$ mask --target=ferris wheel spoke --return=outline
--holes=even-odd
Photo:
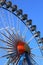
[[[10,34],[9,30],[5,29],[5,30],[11,37],[11,32]],[[10,29],[10,28],[9,27],[9,29]]]
[[[36,47],[35,48],[31,48],[31,52],[33,50],[40,49]],[[41,47],[40,48],[41,50]]]
[[[43,55],[42,57],[38,56],[34,56],[40,59],[43,59]]]
[[[4,15],[2,15],[4,18],[3,24],[5,28],[7,26],[6,19],[6,15],[4,11],[1,13]]]
[[[15,37],[16,39],[19,35],[17,30],[16,32],[15,28],[11,28],[11,30],[13,34]],[[14,33],[14,32],[14,29],[16,33],[16,37]],[[20,34],[20,39],[22,39],[21,35]]]
[[[1,17],[1,22],[4,23],[5,19],[5,17],[3,21],[2,17],[4,17],[3,10],[1,8],[1,11],[0,11],[2,15],[1,15],[0,19]],[[4,28],[5,26],[5,24],[1,24],[3,25]]]
[[[12,54],[14,54],[14,52],[7,54],[0,57],[0,58],[7,57]]]
[[[16,27],[19,32],[19,21],[17,17],[17,22]]]
[[[3,49],[8,50],[6,49],[12,50],[13,48],[1,47],[0,45],[0,49]]]
[[[6,41],[2,39],[0,39],[1,42],[8,44],[12,46],[14,45],[12,44],[11,43]]]
[[[8,26],[4,28],[0,28],[0,31],[2,31],[6,29],[10,29],[9,28]]]
[[[13,27],[14,27],[14,22],[13,24],[14,21],[12,13],[11,12],[9,17],[10,19],[10,26]]]
[[[10,44],[6,44],[6,46],[10,47],[14,47]]]
[[[6,64],[4,65],[9,65],[10,59],[6,62]]]
[[[4,34],[5,33],[0,32],[0,33],[8,39],[10,40],[8,41],[12,43],[13,42],[9,37]]]
[[[16,65],[18,65],[18,63],[20,59],[20,58],[19,56],[16,62]]]
[[[33,35],[27,42],[29,45],[29,42],[33,41],[32,40],[37,34]]]
[[[12,29],[12,34],[6,29],[4,30],[8,33],[10,38],[9,37],[9,42],[13,42],[11,43],[15,42],[14,37],[14,36],[17,37],[15,35],[13,36],[14,33]],[[11,31],[11,28],[10,29]]]
[[[18,37],[17,36],[16,34],[15,36],[14,29],[16,31],[15,28],[10,28],[10,29],[12,33],[12,35],[11,35],[13,39]],[[16,32],[16,33],[17,33],[18,32]]]
[[[0,45],[0,49],[2,49],[6,50],[10,53],[14,52],[15,54],[16,52],[13,48],[1,47]]]
[[[9,24],[10,22],[10,27],[13,27],[13,21],[12,16],[13,18],[12,13],[10,13],[9,19],[10,17]]]
[[[10,13],[8,11],[7,15],[9,19],[8,20],[8,25],[11,26],[10,20],[11,21],[10,17]]]
[[[15,55],[16,53],[16,51],[10,50],[8,50],[8,53],[13,53],[13,51]]]
[[[31,53],[31,57],[40,58],[38,59],[43,59],[43,56],[38,56],[34,54]]]
[[[17,59],[18,61],[18,57],[17,55],[16,60],[15,58],[13,62],[16,63]]]
[[[33,64],[39,65],[31,56],[31,60],[34,62],[31,64],[35,65]]]
[[[12,29],[11,27],[11,31],[14,33],[15,30],[16,34],[17,36],[18,34],[18,30],[17,32],[14,26]]]
[[[19,19],[17,17],[17,26],[16,24],[17,28],[17,32],[16,30],[17,34],[20,34],[22,36],[21,30],[20,29],[20,25],[21,23]],[[15,29],[16,29],[16,28],[15,27]]]
[[[43,46],[40,47],[36,48],[38,47],[32,48],[31,49],[31,50],[35,50],[40,48],[41,49],[43,50]]]
[[[16,60],[17,58],[16,54],[12,59],[9,64],[13,62],[13,64]]]
[[[22,34],[23,36],[24,39],[26,36],[26,34],[28,30],[28,28],[25,28]]]
[[[4,30],[13,38],[11,33],[6,29]],[[12,31],[16,29],[14,28],[10,28],[10,29],[14,35],[14,31]]]
[[[15,55],[10,62],[9,64],[13,62],[13,63],[17,63],[16,62],[18,58],[18,56],[16,57]]]
[[[9,29],[11,30],[13,35],[14,35],[14,38],[17,38],[18,37],[18,33],[15,29],[16,28],[11,28],[13,29]],[[16,34],[15,36],[14,30],[15,30]]]
[[[5,26],[1,23],[3,23],[2,16],[0,16],[0,21],[2,22],[0,22],[3,27]],[[2,29],[1,27],[0,30]]]
[[[12,27],[14,27],[14,23],[13,14],[11,12],[10,17],[11,20],[10,25]]]

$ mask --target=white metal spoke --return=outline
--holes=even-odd
[[[36,50],[40,48],[41,49],[43,49],[43,47],[34,47],[36,48],[31,48],[31,50]]]
[[[7,26],[6,17],[6,15],[4,11],[2,10],[4,9],[1,10],[3,21],[2,25],[5,27]],[[3,17],[4,17],[4,18],[3,19]]]
[[[31,58],[34,63],[32,64],[34,65],[34,64],[39,65],[34,59],[34,58],[31,57]]]
[[[0,57],[1,58],[9,56],[10,54],[14,54],[14,52],[7,54]]]
[[[5,50],[9,49],[13,49],[13,48],[1,47],[0,45],[0,49],[5,49]]]
[[[36,58],[43,59],[43,56],[38,56],[34,54],[31,53],[30,56],[34,58]]]
[[[8,41],[12,43],[13,42],[9,37],[4,34],[0,32],[0,34],[1,34],[6,38],[10,40]]]
[[[28,30],[28,28],[25,28],[22,34],[22,37],[25,38],[26,36],[26,34]]]
[[[10,27],[6,27],[4,28],[0,28],[0,31],[2,31],[9,28]]]
[[[29,45],[29,42],[33,41],[32,40],[37,34],[33,35],[27,42]]]
[[[2,39],[0,39],[1,42],[8,44],[12,46],[14,45],[12,44],[11,43],[6,41]]]
[[[17,22],[16,27],[19,32],[19,19],[17,17]]]
[[[2,19],[3,15],[3,10],[1,8],[1,11],[0,11],[2,15],[0,16],[2,25],[3,25],[4,28],[5,26],[5,24],[3,24],[4,20]]]
[[[20,58],[19,56],[16,62],[16,65],[18,65],[18,63],[20,59]]]

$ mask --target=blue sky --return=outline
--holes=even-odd
[[[32,19],[33,22],[32,22],[32,24],[35,24],[37,26],[37,30],[39,30],[41,32],[41,37],[43,37],[43,0],[9,0],[12,1],[13,4],[17,4],[18,5],[18,9],[22,9],[23,10],[23,14],[25,14],[25,13],[28,14],[28,19]],[[39,65],[43,65],[43,59],[42,60],[39,59],[38,61],[36,57],[37,62],[39,63]],[[0,65],[2,65],[2,63],[0,62]],[[5,61],[2,61],[5,62]],[[1,60],[0,61],[1,61]]]

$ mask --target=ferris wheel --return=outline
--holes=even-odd
[[[4,65],[25,65],[23,64],[28,65],[39,65],[37,61],[35,60],[36,58],[41,59],[43,60],[43,36],[41,39],[40,32],[41,31],[37,31],[37,29],[36,25],[33,25],[32,23],[32,19],[28,19],[28,15],[27,14],[23,14],[23,10],[22,9],[18,9],[18,6],[14,4],[13,6],[13,3],[10,1],[4,0],[0,0],[0,59],[5,58],[6,58],[6,61],[4,63],[7,61],[8,62]],[[3,63],[1,64],[3,65]]]

